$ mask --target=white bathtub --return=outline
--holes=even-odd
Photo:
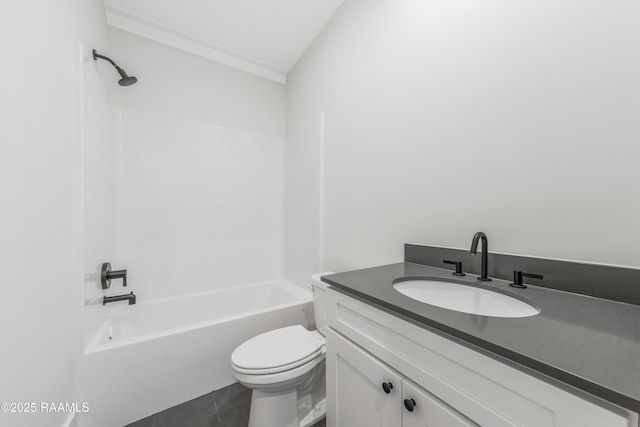
[[[85,349],[79,364],[77,399],[89,403],[90,412],[78,415],[79,427],[119,427],[230,384],[234,382],[230,367],[230,355],[237,346],[251,337],[268,330],[295,324],[312,327],[314,322],[311,292],[286,282],[280,281],[239,286],[221,290],[147,302],[141,301],[132,307],[122,303],[98,308],[99,320],[94,312],[89,314]]]

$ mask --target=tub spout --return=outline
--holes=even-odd
[[[105,305],[109,303],[128,300],[128,304],[131,305],[136,304],[136,298],[135,294],[132,292],[129,294],[120,295],[116,296],[108,297],[107,296],[103,297],[103,305]]]

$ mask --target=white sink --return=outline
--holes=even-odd
[[[505,317],[509,318],[526,317],[537,315],[540,310],[518,299],[469,284],[465,284],[441,279],[427,279],[401,280],[392,285],[396,290],[410,298],[428,304],[451,310],[472,314],[495,317]]]

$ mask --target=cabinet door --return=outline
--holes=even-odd
[[[327,336],[327,427],[399,427],[401,422],[401,400],[402,376],[398,373],[357,346],[330,329]]]
[[[479,426],[425,390],[410,381],[404,378],[402,386],[402,398],[403,402],[402,427],[476,427]]]

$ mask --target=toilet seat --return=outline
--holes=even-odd
[[[309,331],[300,325],[296,325],[270,331],[259,335],[247,341],[238,347],[232,354],[231,358],[234,371],[241,374],[252,375],[263,375],[284,372],[297,368],[313,360],[324,353],[325,338],[317,331]]]
[[[323,349],[319,356],[307,363],[287,371],[269,374],[259,375],[239,373],[234,367],[233,374],[234,378],[247,387],[254,390],[269,391],[286,389],[292,386],[296,386],[305,379],[306,376],[311,374],[315,367],[325,360],[326,354]]]

